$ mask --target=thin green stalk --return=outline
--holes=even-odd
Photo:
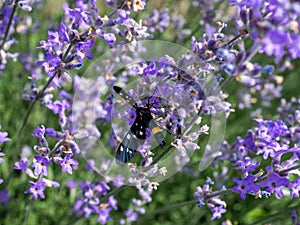
[[[30,106],[24,118],[21,128],[19,130],[18,134],[20,135],[28,121],[29,116],[32,111],[33,107],[38,99],[42,96],[44,92],[48,87],[55,77],[55,75],[53,75],[48,81],[46,85],[43,88],[39,95],[37,95],[37,96],[30,105]]]
[[[55,77],[56,76],[56,72],[48,81],[36,98],[33,101],[30,105],[30,106],[27,112],[23,121],[23,123],[18,133],[20,134],[24,128],[28,121],[29,116],[32,111],[34,104],[35,106],[36,101],[38,101],[42,95],[43,95],[45,91],[49,86]],[[62,61],[64,61],[71,50],[74,44],[74,43],[72,40],[68,47],[62,58]]]
[[[112,12],[107,16],[110,17],[116,13],[118,9],[122,9],[126,4],[126,0],[124,0],[122,4],[121,5],[117,7],[117,9]]]
[[[13,9],[10,16],[9,21],[6,28],[4,37],[0,47],[0,50],[3,49],[4,46],[7,38],[8,36],[9,31],[13,18],[13,17],[15,13],[17,8],[17,4],[19,0],[16,0],[14,5],[13,8]]]
[[[116,188],[110,192],[101,199],[101,202],[106,202],[107,201],[109,197],[122,191],[126,186],[124,185],[122,186],[121,186],[117,188]]]
[[[295,206],[287,208],[283,208],[278,212],[269,216],[268,217],[250,224],[251,225],[267,224],[271,224],[269,223],[276,220],[275,219],[279,217],[283,217],[285,218],[287,217],[287,213],[292,211],[293,210],[299,209],[300,204]]]
[[[164,213],[175,209],[190,205],[193,205],[197,202],[194,200],[189,200],[191,201],[187,201],[179,203],[173,205],[165,206],[167,207],[160,208],[152,212],[147,213],[147,216],[139,220],[146,220],[150,218],[153,218],[155,215]]]

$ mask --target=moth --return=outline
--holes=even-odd
[[[139,146],[140,146],[145,142],[146,138],[146,132],[148,128],[161,147],[165,146],[166,142],[165,137],[163,131],[157,123],[156,119],[152,115],[151,109],[154,107],[155,103],[150,103],[149,101],[151,97],[148,98],[148,103],[144,106],[138,106],[134,99],[127,94],[123,89],[117,86],[113,86],[114,91],[120,95],[126,102],[134,108],[136,112],[136,116],[135,120],[130,128],[130,129],[121,142],[117,148],[115,153],[115,157],[118,163],[125,163],[131,160],[134,156]],[[173,127],[173,118],[169,118],[166,130],[170,133],[171,127]],[[180,133],[180,129],[178,129],[179,134]]]

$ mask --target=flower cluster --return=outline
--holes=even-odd
[[[265,0],[257,1],[253,0],[249,1],[244,1],[228,0],[233,5],[239,6],[239,18],[236,18],[236,26],[238,30],[246,30],[249,32],[250,36],[255,42],[253,49],[261,45],[260,51],[269,56],[275,56],[277,62],[281,62],[282,66],[288,67],[288,63],[289,59],[294,59],[299,57],[299,28],[298,23],[300,12],[298,1],[290,1],[284,2],[276,0],[274,1],[263,1]]]
[[[26,156],[21,157],[20,161],[15,163],[15,169],[21,171],[25,173],[30,177],[37,180],[37,182],[29,181],[30,189],[26,190],[24,194],[32,194],[33,199],[41,198],[45,198],[44,191],[46,187],[53,187],[57,188],[61,185],[58,182],[47,179],[48,173],[48,168],[53,162],[61,167],[62,172],[66,172],[72,174],[73,169],[77,168],[78,162],[71,157],[77,153],[78,155],[78,147],[73,138],[70,134],[66,133],[57,132],[52,128],[46,128],[42,125],[34,130],[33,136],[35,136],[39,139],[40,145],[36,145],[32,148],[38,154],[33,157],[32,164]],[[45,135],[49,137],[55,138],[59,140],[56,146],[52,150],[49,146]],[[29,166],[33,167],[34,170],[30,169]]]
[[[293,178],[293,170],[298,166],[299,138],[294,136],[292,127],[288,127],[283,121],[279,120],[275,122],[262,120],[257,120],[257,125],[253,132],[249,131],[248,135],[245,139],[239,138],[236,143],[232,145],[231,149],[238,154],[234,157],[238,160],[236,163],[236,169],[242,171],[242,180],[234,179],[234,182],[238,184],[240,188],[234,188],[233,191],[240,192],[242,198],[244,199],[246,193],[258,193],[260,189],[259,186],[265,190],[268,195],[275,194],[278,199],[283,197],[282,187],[291,188],[290,197],[294,198],[299,196],[298,186],[299,184],[299,179]],[[254,156],[260,156],[265,160],[270,159],[272,163],[264,170],[262,167],[259,172],[258,169],[259,163],[255,161]],[[286,154],[293,154],[288,159],[284,159]],[[263,175],[265,170],[267,174]],[[256,174],[252,174],[251,172],[256,172]]]
[[[8,136],[8,133],[6,132],[0,132],[0,145],[1,145],[5,142],[9,142],[12,140],[6,136]],[[5,155],[5,153],[1,152],[0,153],[0,157],[6,156]],[[1,158],[0,159],[0,164],[3,163],[4,160]],[[0,178],[0,184],[3,183],[3,179]],[[0,128],[1,130],[1,126],[0,124]]]
[[[203,187],[197,186],[195,194],[194,192],[194,197],[197,201],[197,205],[199,208],[205,205],[210,209],[213,214],[211,218],[211,220],[220,219],[222,216],[222,214],[226,213],[226,208],[227,206],[225,201],[221,200],[219,196],[211,197],[210,196],[212,192],[213,192],[211,186],[215,183],[209,178],[207,178],[205,183]],[[226,187],[223,187],[223,191],[224,189]]]
[[[108,198],[107,202],[101,202],[100,199],[101,196],[105,196],[110,189],[110,187],[103,181],[101,181],[97,184],[92,184],[89,180],[84,182],[80,182],[80,188],[82,193],[75,203],[73,208],[73,212],[80,216],[88,217],[94,214],[98,215],[98,222],[102,224],[106,224],[108,220],[112,220],[111,219],[110,213],[112,209],[117,210],[118,209],[117,205],[117,201],[112,195]]]

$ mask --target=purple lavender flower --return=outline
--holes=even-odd
[[[73,208],[73,212],[78,214],[79,215],[85,215],[85,217],[89,217],[90,215],[94,214],[98,215],[98,222],[103,223],[101,224],[106,224],[107,221],[111,219],[110,213],[112,209],[116,210],[118,209],[117,204],[117,200],[112,196],[109,197],[107,202],[100,202],[100,196],[105,195],[109,189],[109,187],[105,182],[101,181],[97,185],[93,184],[88,181],[84,182],[80,182],[80,187],[82,191],[82,196],[78,198],[78,199]]]
[[[6,136],[8,136],[8,133],[6,132],[0,132],[0,145],[4,143],[5,142],[9,142],[12,140]],[[0,128],[1,130],[1,125]]]
[[[40,156],[34,156],[35,161],[34,162],[31,166],[35,168],[34,173],[37,176],[41,174],[45,176],[49,175],[48,174],[48,165],[52,164],[51,163],[47,158]]]
[[[152,32],[152,33],[156,31],[161,32],[163,32],[166,27],[168,27],[170,20],[169,12],[168,9],[164,9],[160,11],[159,11],[155,9],[152,13],[153,15],[146,16],[144,23],[146,25],[150,32]]]
[[[268,192],[272,194],[273,193],[275,192],[277,198],[282,198],[283,196],[282,187],[288,187],[290,182],[289,181],[286,177],[281,177],[276,173],[272,173],[269,178],[268,181],[264,181],[260,183],[261,188],[262,187],[265,187]]]
[[[110,196],[108,200],[109,205],[115,210],[118,210],[117,203],[118,201],[113,197],[115,196]]]
[[[212,215],[211,220],[220,219],[222,216],[222,214],[226,213],[226,210],[223,205],[219,205],[221,206],[217,206],[211,209],[211,210],[213,214],[213,217]]]
[[[1,158],[1,157],[5,156],[5,153],[1,152],[0,152],[0,164],[4,162],[3,158]]]
[[[29,164],[29,160],[26,158],[21,158],[20,161],[16,162],[15,161],[14,168],[14,169],[19,170],[23,171],[21,172],[26,172],[28,164]]]
[[[248,177],[242,180],[236,179],[238,178],[233,178],[233,183],[234,181],[237,185],[237,186],[232,188],[232,192],[240,192],[240,195],[241,199],[245,199],[247,193],[255,193],[259,191],[259,186],[253,182],[256,180],[254,176],[250,174]]]
[[[69,37],[67,33],[67,29],[65,24],[63,23],[61,23],[58,29],[58,31],[48,31],[48,42],[51,46],[52,47],[56,47],[54,46],[58,45],[58,49],[61,50],[64,44],[66,44],[70,42]]]
[[[121,187],[124,183],[125,178],[123,176],[119,175],[118,175],[112,180],[112,184],[117,187]]]
[[[46,60],[37,62],[37,65],[43,67],[45,72],[46,73],[47,73],[49,77],[51,77],[55,75],[56,70],[58,70],[61,66],[61,64],[62,62],[60,58],[47,52],[45,55],[45,59]]]
[[[33,9],[32,8],[28,3],[29,2],[25,1],[21,0],[22,1],[18,1],[18,3],[17,3],[19,8],[27,12],[29,12]]]
[[[138,214],[132,210],[130,209],[128,210],[127,211],[126,209],[125,214],[127,218],[128,223],[129,222],[133,222],[137,220],[138,218]]]
[[[75,160],[70,157],[74,156],[71,154],[67,154],[64,159],[58,160],[57,159],[57,164],[61,165],[62,167],[62,172],[69,172],[67,173],[72,174],[72,170],[73,168],[77,168],[77,167],[79,163]]]
[[[247,155],[249,150],[255,151],[255,144],[254,139],[253,132],[249,131],[247,136],[244,139],[240,137],[237,137],[236,142],[233,146],[236,151],[240,154],[240,159],[242,159]]]
[[[42,181],[37,181],[36,183],[31,181],[29,181],[30,187],[31,185],[30,189],[27,190],[23,193],[28,194],[32,194],[33,199],[37,200],[38,197],[43,198],[45,198],[44,191],[44,190],[46,186],[46,184]]]
[[[112,45],[115,44],[116,40],[116,38],[114,34],[112,33],[108,33],[104,34],[104,39],[108,45]]]
[[[296,210],[292,210],[291,217],[291,221],[293,224],[294,225],[299,225],[300,223],[300,222],[297,218]]]
[[[93,46],[95,42],[94,40],[90,40],[85,42],[80,42],[77,44],[75,56],[78,60],[79,62],[83,62],[83,61],[85,57],[91,60],[94,58],[91,52],[90,51]]]
[[[36,128],[34,130],[32,135],[37,137],[41,139],[45,134],[45,126],[41,125]]]
[[[111,208],[107,208],[103,209],[100,209],[98,213],[98,220],[96,220],[102,224],[106,224],[108,220],[112,219],[111,218],[110,214]]]
[[[246,157],[244,161],[240,160],[236,163],[237,165],[236,170],[242,170],[242,173],[246,175],[245,177],[249,176],[248,175],[248,172],[251,172],[255,170],[260,164],[260,162],[256,162],[256,161],[251,159],[250,157]]]
[[[300,178],[297,178],[295,181],[290,183],[290,190],[291,188],[290,198],[299,198],[300,186]]]
[[[284,47],[283,43],[288,43],[289,40],[287,35],[285,32],[281,32],[277,30],[270,30],[267,34],[262,43],[263,44],[263,48],[265,53],[270,56],[274,55],[275,56],[278,58],[280,58],[283,56],[284,52]]]
[[[8,203],[8,201],[13,197],[11,196],[10,196],[7,189],[6,188],[0,191],[0,204],[4,204]]]

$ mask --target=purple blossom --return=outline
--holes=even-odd
[[[65,107],[64,103],[59,101],[56,101],[52,104],[48,104],[47,107],[48,108],[56,114],[61,113],[64,111]],[[45,134],[45,129],[44,132]]]
[[[122,25],[124,25],[129,24],[130,20],[130,12],[126,10],[120,9],[118,9],[117,12],[117,16],[116,23]]]
[[[19,170],[23,171],[21,172],[26,172],[28,164],[29,164],[29,162],[27,158],[21,158],[20,161],[16,162],[15,161],[14,168],[14,169]]]
[[[292,210],[291,217],[291,221],[293,224],[294,225],[299,225],[300,223],[300,222],[297,218],[296,210]]]
[[[253,182],[256,180],[254,176],[250,174],[248,177],[242,180],[236,179],[238,178],[233,178],[233,182],[234,182],[238,185],[232,188],[232,192],[240,192],[240,195],[241,199],[245,199],[247,193],[255,193],[259,191],[259,186]]]
[[[37,176],[41,174],[45,176],[49,175],[48,174],[48,165],[52,164],[51,163],[47,158],[40,156],[34,156],[35,161],[34,162],[32,165],[32,167],[36,168],[34,170],[34,174]]]
[[[125,178],[123,176],[119,175],[118,175],[112,180],[112,184],[117,187],[121,187],[124,183]]]
[[[43,125],[41,125],[36,128],[34,130],[32,135],[38,137],[40,139],[44,137],[45,133],[45,126]]]
[[[240,160],[237,163],[237,167],[234,169],[238,170],[242,170],[243,173],[251,172],[255,170],[260,164],[260,162],[256,162],[249,157],[246,157],[244,161]]]
[[[117,204],[117,200],[112,196],[110,196],[108,200],[109,205],[115,210],[118,210]]]
[[[138,218],[138,214],[132,210],[130,209],[128,210],[127,211],[126,209],[125,214],[127,218],[128,222],[133,222],[137,220]]]
[[[77,168],[77,167],[79,163],[75,160],[70,157],[74,156],[71,154],[67,154],[64,159],[58,160],[57,163],[58,164],[62,166],[62,172],[69,172],[67,173],[72,174],[72,172],[73,168]]]
[[[112,33],[108,33],[104,34],[104,39],[108,45],[112,45],[115,44],[116,40],[116,38],[114,34]]]
[[[0,191],[0,204],[5,204],[9,202],[9,200],[13,197],[11,196],[10,196],[7,189],[6,188]]]
[[[1,157],[5,156],[5,153],[1,152],[0,152],[0,164],[4,162],[3,158],[1,158]]]
[[[8,136],[8,133],[6,132],[0,132],[0,145],[4,143],[5,142],[9,142],[12,140],[6,136]],[[1,130],[1,125],[0,128]]]
[[[166,27],[168,27],[170,20],[169,11],[168,9],[164,9],[160,11],[159,11],[155,9],[152,13],[153,15],[146,16],[144,23],[147,27],[152,33],[156,31],[161,32],[163,32]]]
[[[289,181],[286,177],[281,177],[276,173],[272,173],[267,181],[264,181],[260,183],[260,186],[266,188],[266,192],[267,191],[272,194],[272,193],[276,192],[276,197],[278,198],[282,198],[283,196],[282,187],[288,187],[290,182]]]
[[[110,190],[110,188],[107,184],[106,182],[102,181],[100,181],[95,187],[95,191],[96,189],[98,193],[102,195],[106,195],[108,190]]]
[[[58,70],[61,66],[62,61],[61,60],[60,58],[51,54],[47,52],[45,55],[45,59],[46,60],[37,62],[37,65],[44,68],[45,73],[46,73],[51,77],[55,74],[56,70]]]
[[[299,198],[300,184],[300,178],[297,178],[295,181],[290,183],[290,187],[291,191],[290,196],[291,200],[293,198]]]
[[[58,31],[48,31],[48,43],[53,47],[57,45],[59,49],[62,49],[63,45],[69,43],[69,38],[66,29],[67,29],[65,24],[61,23],[58,29]]]
[[[79,62],[83,62],[83,61],[85,57],[91,60],[94,58],[91,52],[90,51],[93,46],[95,42],[94,40],[90,40],[85,42],[80,42],[78,43],[76,48],[76,52],[75,56],[77,57]]]
[[[44,190],[46,186],[46,185],[43,181],[39,181],[35,182],[29,181],[30,187],[31,185],[30,189],[27,190],[23,193],[28,194],[32,194],[33,199],[37,200],[38,197],[43,198],[41,199],[45,198]]]
[[[109,220],[111,219],[110,214],[111,208],[108,208],[104,209],[100,209],[98,213],[98,220],[96,220],[102,224],[106,224],[108,220]]]
[[[128,123],[129,126],[132,125],[136,118],[136,109],[128,107],[125,108],[125,109],[127,113],[123,115],[122,116],[123,119],[129,122]]]
[[[27,12],[29,12],[33,9],[32,8],[28,3],[27,1],[21,1],[23,0],[19,1],[18,2],[17,4],[19,8]]]
[[[77,213],[79,215],[85,215],[85,217],[88,217],[93,214],[97,214],[98,216],[98,222],[103,223],[101,224],[106,224],[107,220],[111,219],[110,213],[112,209],[117,210],[117,200],[112,196],[108,197],[108,202],[100,202],[100,196],[105,195],[110,188],[109,187],[105,182],[101,181],[97,185],[93,184],[88,181],[84,182],[80,182],[80,187],[82,191],[82,196],[79,197],[73,208],[73,212]]]
[[[249,150],[254,151],[255,149],[255,145],[253,133],[249,131],[247,136],[244,139],[238,136],[236,142],[233,147],[240,153],[241,157],[242,158],[243,158],[247,155]]]
[[[211,209],[211,210],[213,214],[213,217],[212,215],[211,220],[220,219],[222,216],[222,214],[226,213],[226,210],[223,205],[219,205],[221,206],[217,206]]]
[[[71,179],[67,181],[66,186],[71,189],[75,189],[78,185],[78,182],[74,180]]]

